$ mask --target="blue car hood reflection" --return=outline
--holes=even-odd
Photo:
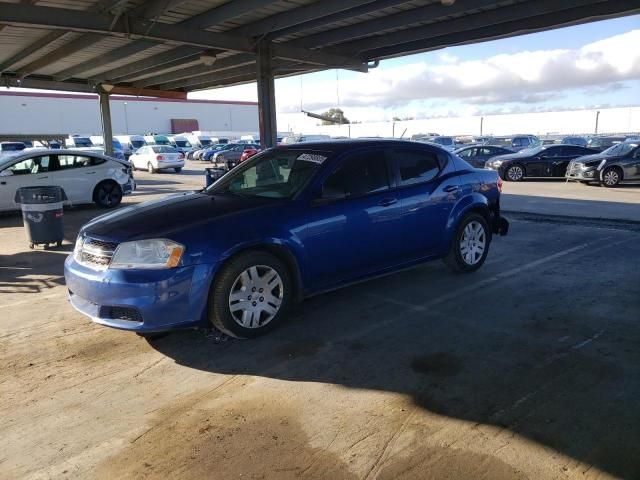
[[[124,208],[98,217],[83,227],[82,232],[90,236],[107,241],[121,242],[145,238],[157,238],[170,237],[173,233],[192,228],[200,224],[207,224],[223,216],[231,215],[280,203],[276,200],[258,197],[242,197],[229,194],[209,194],[197,192],[189,192],[174,195]]]

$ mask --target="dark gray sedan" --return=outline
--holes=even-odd
[[[565,178],[587,184],[593,182],[609,187],[615,187],[624,181],[640,181],[640,142],[630,142],[626,141],[613,146],[598,154],[579,157],[571,162],[567,169]]]
[[[471,145],[456,149],[454,153],[476,168],[484,168],[486,161],[497,155],[502,155],[514,153],[514,151],[503,147],[488,145]]]

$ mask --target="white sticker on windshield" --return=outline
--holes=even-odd
[[[307,161],[319,164],[321,164],[325,161],[327,157],[323,156],[323,155],[307,153],[303,153],[296,159],[303,161]]]

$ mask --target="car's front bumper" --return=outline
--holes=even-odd
[[[568,180],[578,181],[599,182],[600,180],[600,173],[595,166],[593,167],[585,169],[571,169],[571,165],[567,170],[565,177]]]
[[[173,329],[194,327],[206,323],[208,294],[216,265],[202,264],[163,270],[96,270],[80,264],[70,255],[65,262],[65,279],[69,292],[69,299],[74,308],[90,318],[94,322],[116,328],[142,332],[166,331]]]

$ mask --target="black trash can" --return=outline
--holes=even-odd
[[[63,201],[67,199],[63,189],[57,186],[44,186],[40,187],[23,187],[18,189],[15,196],[15,202],[21,205],[23,221],[30,248],[34,248],[34,245],[44,245],[46,249],[51,244],[61,245],[64,237],[63,224]]]
[[[223,169],[218,167],[209,167],[205,169],[205,188],[208,187],[225,174],[227,172]]]

